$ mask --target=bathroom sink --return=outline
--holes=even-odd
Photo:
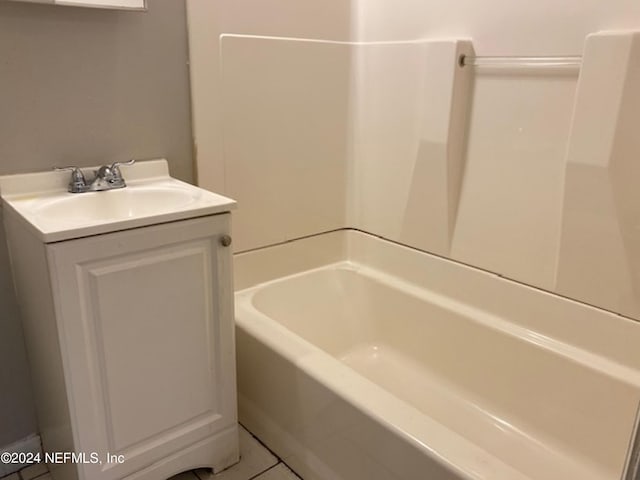
[[[44,242],[54,242],[154,224],[220,213],[231,210],[235,205],[235,201],[170,177],[166,160],[153,160],[137,163],[128,167],[122,167],[122,173],[127,183],[125,188],[99,192],[70,193],[66,190],[70,175],[66,172],[47,172],[4,176],[0,178],[0,192],[4,214],[15,215]]]
[[[152,215],[162,210],[167,210],[188,205],[196,200],[190,191],[175,188],[141,187],[132,187],[103,192],[93,192],[81,194],[70,194],[43,200],[39,206],[33,208],[34,215],[44,219],[58,219],[63,221],[74,220],[90,222],[96,220],[121,220],[143,216]]]

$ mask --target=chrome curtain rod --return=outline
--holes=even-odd
[[[579,56],[533,56],[511,57],[489,56],[470,56],[462,54],[459,58],[459,63],[460,67],[471,66],[512,67],[580,67],[583,58]]]

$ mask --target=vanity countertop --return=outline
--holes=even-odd
[[[236,201],[170,177],[167,161],[163,159],[137,162],[130,166],[121,166],[122,174],[127,184],[125,188],[99,192],[71,193],[67,191],[70,176],[69,172],[43,172],[0,176],[0,193],[3,215],[15,215],[21,220],[45,243],[49,243],[162,223],[227,212],[236,207]]]

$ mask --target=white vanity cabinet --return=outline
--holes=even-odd
[[[235,202],[166,177],[162,188],[168,191],[192,189],[193,198],[178,216],[178,207],[162,214],[184,217],[158,223],[144,210],[134,227],[98,234],[80,229],[82,237],[51,241],[57,235],[67,236],[67,231],[49,231],[22,210],[20,202],[31,202],[30,195],[3,196],[3,214],[31,372],[40,434],[54,480],[163,480],[181,471],[208,466],[218,471],[238,461],[232,277],[232,254],[229,245],[230,209]],[[104,202],[146,199],[151,188],[145,184],[116,192],[101,192],[92,195]],[[48,205],[62,200],[90,205],[91,193],[74,197],[61,191]],[[54,457],[72,451],[75,458]],[[0,186],[11,187],[0,178]],[[221,213],[197,215],[214,210]]]
[[[86,454],[86,463],[49,466],[55,479],[115,480],[126,478],[157,480],[181,471],[185,454],[191,459],[186,467],[212,466],[219,470],[237,461],[236,410],[232,312],[231,251],[220,242],[229,232],[229,214],[222,214],[42,245],[18,225],[12,226],[9,240],[18,289],[27,310],[35,313],[24,317],[30,361],[35,366],[38,412],[46,452],[69,451]],[[90,455],[96,453],[102,463],[91,463]]]

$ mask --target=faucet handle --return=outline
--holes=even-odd
[[[124,187],[127,186],[122,177],[122,173],[120,170],[120,165],[132,165],[137,162],[133,159],[126,162],[113,162],[109,168],[111,169],[111,175],[113,175],[113,182],[120,184]]]
[[[72,175],[76,175],[80,174],[81,175],[82,173],[79,167],[75,166],[70,166],[60,167],[54,166],[53,169],[55,171],[72,171]]]
[[[119,166],[124,165],[129,166],[127,165],[131,165],[135,163],[135,159],[132,159],[125,162],[119,162],[117,161],[111,164],[111,167],[110,167],[112,171],[116,170],[119,171]]]
[[[86,181],[83,173],[78,166],[67,166],[65,167],[54,167],[53,170],[56,171],[71,171],[71,180],[68,187],[68,191],[72,193],[78,193],[84,191],[86,188]]]
[[[119,166],[122,165],[131,165],[135,163],[135,159],[131,159],[131,160],[124,162],[114,162],[110,167],[111,170],[114,177],[115,178],[119,180],[123,180],[121,172]]]
[[[112,163],[111,167],[112,169],[120,165],[131,165],[135,163],[136,161],[135,159],[131,159],[129,160],[124,162],[120,162],[116,161],[117,162]]]

